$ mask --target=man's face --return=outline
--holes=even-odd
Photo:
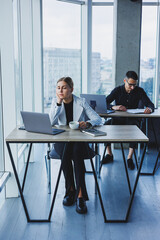
[[[137,80],[135,80],[131,78],[125,78],[124,81],[125,85],[125,89],[127,93],[129,93],[135,88],[137,84]]]

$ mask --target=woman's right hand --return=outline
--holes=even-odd
[[[57,102],[58,104],[62,104],[63,100],[63,99],[59,97],[58,93],[56,91]]]

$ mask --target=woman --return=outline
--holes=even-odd
[[[99,116],[88,104],[83,98],[79,98],[72,94],[73,90],[73,80],[69,77],[64,77],[57,80],[56,95],[56,100],[53,99],[51,108],[50,113],[51,124],[54,125],[56,124],[61,125],[69,125],[69,121],[79,121],[79,128],[86,128],[90,126],[93,126],[102,124],[102,120]],[[85,179],[85,170],[84,159],[86,155],[89,157],[87,152],[85,143],[69,143],[66,150],[62,168],[64,173],[65,181],[66,193],[63,200],[63,205],[68,206],[73,205],[76,199],[76,211],[79,213],[86,213],[87,211],[86,200],[88,200],[88,196],[86,188]],[[62,157],[64,145],[63,143],[55,143],[54,146],[55,151]],[[74,165],[76,186],[75,187],[72,161],[73,159]],[[85,121],[86,118],[90,120]],[[52,150],[51,152],[51,158],[52,156]],[[92,151],[92,157],[94,156]]]

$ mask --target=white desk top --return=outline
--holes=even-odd
[[[72,130],[65,126],[59,126],[59,128],[62,128],[66,130],[66,131],[57,135],[51,135],[38,133],[28,132],[24,130],[18,130],[17,128],[12,131],[6,139],[6,142],[15,143],[25,143],[30,142],[34,143],[39,142],[44,143],[65,142],[97,142],[113,142],[148,142],[149,140],[147,137],[137,126],[133,125],[103,125],[105,126],[98,127],[96,128],[107,133],[107,135],[106,136],[102,136],[94,137],[84,133],[80,132],[80,130]]]
[[[160,118],[160,109],[155,109],[153,113],[149,114],[139,113],[131,113],[120,111],[115,111],[114,113],[106,114],[98,114],[102,117],[138,117],[142,118],[140,117],[145,118]]]

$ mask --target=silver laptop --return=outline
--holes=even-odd
[[[25,111],[21,111],[21,115],[23,120],[24,126],[26,131],[33,132],[49,134],[55,135],[65,131],[66,130],[60,129],[52,128],[49,116],[49,114],[45,113],[29,112]]]
[[[115,111],[113,110],[107,110],[106,97],[105,95],[89,94],[80,94],[80,97],[85,98],[89,105],[99,114],[103,114],[107,113],[106,114],[112,113]]]

